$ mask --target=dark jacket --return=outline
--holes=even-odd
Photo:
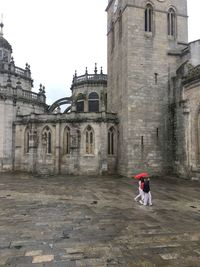
[[[144,181],[144,186],[143,190],[146,194],[147,193],[150,191],[150,186],[149,181]]]

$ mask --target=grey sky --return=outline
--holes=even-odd
[[[13,54],[15,62],[18,67],[25,67],[26,62],[30,64],[34,81],[34,91],[38,91],[40,82],[46,87],[47,97],[47,102],[50,103],[57,99],[71,94],[70,87],[73,75],[76,69],[79,76],[85,72],[85,67],[88,67],[88,72],[93,74],[95,61],[98,65],[98,68],[103,67],[104,73],[106,73],[107,60],[106,53],[107,46],[106,41],[106,24],[107,22],[105,9],[107,5],[108,0],[75,0],[71,1],[67,0],[0,0],[0,13],[3,13],[4,29],[4,37],[11,43],[13,50]],[[200,17],[198,13],[200,9],[200,0],[188,0],[189,30],[189,41],[195,40],[200,38],[199,28],[197,27],[200,23]]]

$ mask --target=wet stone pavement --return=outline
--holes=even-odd
[[[117,266],[128,267],[200,267],[200,182],[182,180],[171,177],[151,178],[151,188],[153,200],[153,206],[145,207],[134,201],[134,197],[137,193],[137,181],[130,178],[124,178],[116,176],[98,177],[76,177],[66,176],[36,177],[25,174],[14,174],[0,173],[0,266],[25,267],[109,267]]]

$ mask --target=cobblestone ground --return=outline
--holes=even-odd
[[[0,266],[25,267],[108,267],[116,266],[129,267],[200,267],[200,205],[199,182],[180,180],[171,177],[151,178],[151,188],[153,199],[153,206],[145,207],[134,201],[134,197],[137,193],[137,181],[130,178],[122,178],[117,176],[107,177],[68,177],[64,176],[44,177],[35,177],[25,174],[4,174],[0,173]]]

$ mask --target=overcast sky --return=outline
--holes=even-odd
[[[4,36],[12,46],[15,63],[18,67],[24,68],[26,62],[30,64],[32,73],[32,77],[34,80],[34,91],[38,91],[40,82],[46,87],[47,99],[47,103],[50,104],[59,98],[71,95],[70,87],[75,69],[79,75],[84,74],[86,66],[88,68],[88,72],[93,74],[95,61],[99,70],[102,65],[104,73],[106,73],[107,63],[106,51],[107,47],[106,40],[106,27],[107,22],[105,9],[109,0],[11,0],[0,0],[0,14],[3,13],[4,31]],[[200,0],[188,0],[189,30],[189,42],[200,38],[200,18],[199,14],[200,6]]]

